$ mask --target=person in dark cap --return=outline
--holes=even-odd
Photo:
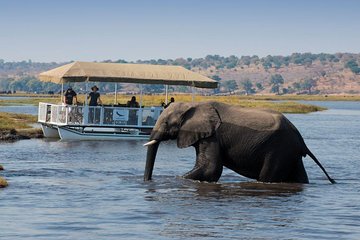
[[[131,100],[127,102],[127,107],[138,108],[139,108],[139,104],[136,100],[136,97],[134,96],[132,96]]]
[[[88,95],[88,100],[90,97],[89,106],[98,106],[98,104],[102,104],[101,98],[100,97],[100,93],[98,92],[99,88],[95,85],[91,88],[92,92]]]
[[[100,93],[98,92],[99,88],[95,85],[91,88],[92,92],[91,91],[87,98],[88,99],[90,99],[89,104],[90,108],[89,109],[89,115],[88,119],[89,123],[94,124],[98,124],[100,121],[100,109],[94,108],[94,106],[99,106],[97,105],[102,104],[102,102],[100,98]]]
[[[75,104],[77,104],[77,96],[76,92],[71,88],[73,87],[69,87],[66,91],[64,95],[64,100],[63,100],[65,104],[70,105],[74,104],[73,103],[73,99],[75,99]]]
[[[137,110],[133,109],[129,110],[129,117],[128,124],[133,125],[137,125],[138,118],[137,114]],[[134,96],[132,96],[131,100],[127,102],[127,107],[132,108],[138,108],[140,107],[138,102],[136,101],[136,97]]]
[[[170,106],[170,104],[174,103],[175,101],[174,97],[171,97],[170,102],[164,107],[166,108]]]

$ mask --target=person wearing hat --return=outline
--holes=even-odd
[[[88,100],[90,97],[89,106],[97,106],[98,104],[102,104],[102,102],[100,98],[100,93],[98,92],[99,88],[95,85],[91,88],[92,92],[88,95]]]
[[[73,99],[75,99],[75,103],[77,104],[77,96],[76,92],[71,88],[73,87],[69,87],[66,91],[64,95],[64,100],[63,100],[65,104],[70,105],[74,104],[73,103]]]
[[[166,108],[171,104],[175,102],[175,101],[174,97],[171,97],[170,102],[163,107]]]
[[[132,96],[131,100],[127,102],[127,107],[138,108],[139,108],[139,104],[136,100],[136,97],[134,96]]]

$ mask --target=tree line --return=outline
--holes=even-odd
[[[206,69],[214,66],[217,69],[223,69],[225,68],[230,69],[241,66],[248,66],[252,64],[257,65],[262,65],[265,69],[285,67],[291,64],[304,65],[310,65],[315,61],[320,61],[321,63],[344,62],[345,66],[350,68],[356,72],[360,71],[358,65],[360,61],[360,54],[342,53],[330,54],[322,53],[318,54],[306,53],[294,53],[289,56],[274,56],[270,55],[261,58],[256,55],[250,56],[243,56],[239,57],[232,55],[228,57],[224,57],[219,55],[208,55],[203,58],[190,58],[164,59],[138,60],[134,62],[128,61],[121,59],[113,61],[111,60],[105,60],[101,62],[124,63],[134,63],[160,65],[175,65],[182,66],[188,69],[199,68]],[[32,62],[31,60],[18,62],[7,62],[0,58],[0,70],[5,72],[8,71],[16,71],[25,73],[31,71],[35,72],[44,71],[67,63],[57,63],[53,62],[49,63],[44,63]]]
[[[309,66],[315,61],[319,61],[322,63],[342,63],[344,67],[349,69],[355,74],[360,74],[360,54],[343,53],[331,54],[294,53],[289,56],[267,56],[261,58],[255,55],[238,57],[234,55],[228,57],[224,57],[219,55],[208,55],[203,58],[191,58],[163,59],[139,60],[135,62],[130,62],[120,59],[115,61],[107,60],[102,62],[125,63],[132,63],[162,65],[178,65],[192,70],[213,68],[218,69],[233,69],[239,67],[248,67],[251,65],[261,66],[266,70],[273,68],[277,69],[282,67],[286,67],[293,64]],[[57,67],[66,63],[44,63],[32,62],[31,60],[18,62],[6,62],[0,58],[0,91],[20,91],[44,93],[51,92],[60,92],[61,86],[57,84],[40,82],[37,78],[37,73]],[[294,82],[291,86],[283,87],[284,83],[284,78],[279,74],[272,74],[269,80],[269,86],[264,86],[259,82],[252,82],[250,78],[240,82],[232,80],[221,79],[218,75],[208,76],[220,83],[220,89],[214,91],[218,93],[221,91],[233,93],[239,90],[245,94],[251,94],[263,91],[266,87],[270,87],[270,92],[281,94],[300,92],[314,93],[313,89],[316,85],[316,79],[309,78]],[[152,93],[162,92],[164,87],[155,85],[145,86],[145,90]],[[113,84],[101,83],[99,88],[106,92],[113,91]],[[79,84],[75,83],[74,86],[80,90],[84,90]],[[123,85],[119,85],[119,89]]]
[[[316,80],[312,78],[307,78],[301,81],[295,82],[291,85],[287,87],[283,87],[285,80],[281,74],[275,74],[270,76],[270,92],[280,95],[281,94],[290,94],[295,93],[310,94],[314,94],[319,92],[313,91],[313,88],[316,87]],[[223,89],[223,92],[227,92],[227,93],[231,94],[235,93],[240,90],[240,94],[242,93],[246,95],[250,95],[259,92],[263,91],[265,88],[262,83],[258,82],[254,84],[252,82],[249,78],[245,80],[240,82],[240,86],[235,80],[220,81],[221,79],[218,75],[211,76],[214,80],[219,81],[220,89]],[[219,93],[222,91],[218,90],[214,93]]]

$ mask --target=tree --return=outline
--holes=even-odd
[[[249,66],[251,63],[251,57],[249,56],[242,56],[240,59],[240,63],[242,63],[244,65]]]
[[[280,92],[280,87],[277,85],[273,85],[271,88],[271,92],[273,93],[277,93],[279,96]]]
[[[271,91],[271,92],[276,93],[279,95],[280,93],[280,88],[283,83],[284,85],[284,80],[282,76],[279,74],[274,74],[276,75],[272,75],[271,78],[270,82],[272,86]]]
[[[350,69],[353,73],[358,74],[360,73],[360,69],[358,65],[358,64],[355,59],[351,59],[353,60],[349,60],[345,65],[345,67]]]
[[[265,60],[262,64],[265,70],[266,70],[272,67],[272,63],[268,60]]]
[[[163,93],[165,91],[164,86],[165,85],[159,84],[152,84],[154,85],[149,84],[145,84],[144,87],[144,92],[153,93]]]
[[[10,83],[15,79],[9,78],[2,79],[1,77],[0,82],[0,91],[5,91],[9,90],[9,87]]]
[[[120,59],[116,61],[114,62],[116,63],[128,63],[126,60]]]
[[[222,79],[217,75],[213,75],[211,78],[216,81],[220,81]]]
[[[261,91],[265,89],[264,88],[261,83],[257,82],[259,83],[256,83],[256,85],[257,89]]]
[[[292,84],[294,89],[299,92],[302,88],[302,87],[301,83],[297,82],[295,82]]]
[[[230,93],[234,91],[238,88],[238,86],[235,80],[228,80],[230,81],[226,81],[222,84],[224,85],[225,89],[228,89],[226,90],[230,92]]]
[[[23,88],[24,84],[23,85],[22,81],[19,80],[15,80],[13,81],[9,84],[9,88],[10,88],[12,92],[22,90],[24,90],[24,86]]]
[[[296,90],[298,92],[306,90],[310,95],[312,92],[312,88],[316,86],[317,84],[316,80],[311,78],[306,78],[308,79],[303,80],[300,82],[294,82],[292,85],[295,91]]]
[[[245,90],[246,94],[247,95],[255,93],[255,88],[254,90],[253,85],[249,79],[245,80],[245,81],[241,83],[243,89]]]
[[[311,94],[311,89],[316,86],[316,81],[314,79],[310,78],[306,79],[305,79],[302,84],[302,88],[308,91],[309,94]]]
[[[38,80],[34,78],[32,79],[31,79],[26,83],[27,89],[28,91],[33,92],[39,93],[43,91],[43,89],[42,82],[41,82]]]

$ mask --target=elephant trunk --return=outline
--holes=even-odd
[[[144,175],[144,181],[148,181],[151,180],[153,169],[157,152],[159,145],[160,142],[157,142],[153,144],[148,146],[146,163]]]

